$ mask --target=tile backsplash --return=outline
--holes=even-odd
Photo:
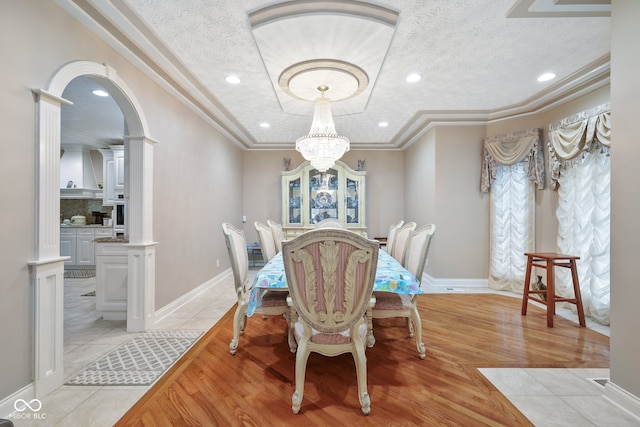
[[[97,211],[104,213],[110,217],[112,213],[112,207],[102,205],[103,201],[102,199],[60,199],[60,216],[61,214],[60,222],[65,219],[70,219],[72,216],[81,215],[85,216],[87,224],[94,224],[94,217],[91,212]]]

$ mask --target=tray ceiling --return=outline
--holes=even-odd
[[[91,2],[55,0],[61,6],[244,149],[293,149],[296,139],[309,131],[317,82],[329,85],[336,130],[351,139],[353,149],[404,149],[435,123],[487,122],[541,110],[609,82],[610,29],[609,2],[601,0],[396,0],[392,2],[314,1],[277,2],[253,0],[123,0],[116,2]],[[104,117],[102,113],[102,140],[122,139],[123,123],[115,124],[114,135],[104,135]],[[543,83],[536,80],[541,73],[552,71],[557,78]],[[409,73],[419,73],[423,78],[414,84],[404,81]],[[229,75],[236,75],[241,81],[233,86],[224,80]],[[90,124],[93,118],[73,119],[69,122]],[[96,108],[83,108],[87,115]],[[77,128],[68,134],[85,132]]]

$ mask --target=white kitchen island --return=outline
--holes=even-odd
[[[95,240],[96,276],[96,310],[102,314],[103,319],[108,320],[127,320],[127,314],[128,259],[127,252],[127,248],[128,240],[121,238],[100,238]]]

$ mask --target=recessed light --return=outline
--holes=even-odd
[[[265,128],[269,128],[270,126],[270,124],[266,122],[262,122],[264,123],[260,123],[260,127]]]
[[[97,90],[93,90],[92,93],[97,96],[104,97],[110,96],[109,95],[106,91],[99,89],[95,89]]]
[[[548,72],[539,76],[537,80],[540,82],[543,82],[551,80],[557,76],[554,73]]]
[[[421,75],[416,73],[411,73],[413,74],[409,74],[406,78],[406,81],[410,83],[416,82],[420,80],[421,80],[422,76]]]
[[[381,127],[386,127],[390,124],[388,122],[382,121],[383,122],[379,122],[378,126]]]
[[[228,75],[225,79],[227,83],[232,84],[239,84],[240,82],[240,78],[234,75]]]

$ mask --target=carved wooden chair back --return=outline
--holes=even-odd
[[[435,233],[436,229],[435,224],[428,224],[419,228],[413,232],[407,251],[405,263],[405,268],[413,274],[415,275],[418,281],[422,282],[422,277],[431,241]]]
[[[271,260],[277,253],[274,238],[270,227],[262,222],[256,221],[254,225],[258,235],[259,242],[261,249],[263,258],[265,263]]]
[[[314,227],[316,229],[328,228],[347,229],[347,227],[345,223],[337,219],[333,218],[328,218],[323,220],[322,220],[315,224]]]
[[[367,391],[365,346],[368,327],[364,314],[373,306],[372,294],[379,251],[378,242],[365,238],[347,230],[331,229],[311,230],[283,244],[283,258],[290,296],[291,316],[298,345],[296,356],[296,387],[292,400],[292,408],[295,414],[300,410],[304,388],[304,376],[309,353],[313,351],[328,356],[334,356],[348,352],[352,353],[356,365],[359,399],[364,414],[370,411],[370,399]]]
[[[401,220],[397,223],[393,224],[390,225],[386,244],[387,251],[390,255],[394,256],[392,255],[393,249],[393,245],[395,241],[395,237],[399,228],[403,225],[404,222],[405,221]]]
[[[412,233],[415,229],[417,224],[414,222],[407,222],[398,229],[394,239],[393,248],[391,255],[400,263],[404,266],[406,253],[408,248]]]
[[[282,242],[284,238],[283,230],[282,229],[282,225],[272,220],[268,220],[267,223],[271,230],[273,236],[276,252],[277,253],[281,252],[282,248]]]

